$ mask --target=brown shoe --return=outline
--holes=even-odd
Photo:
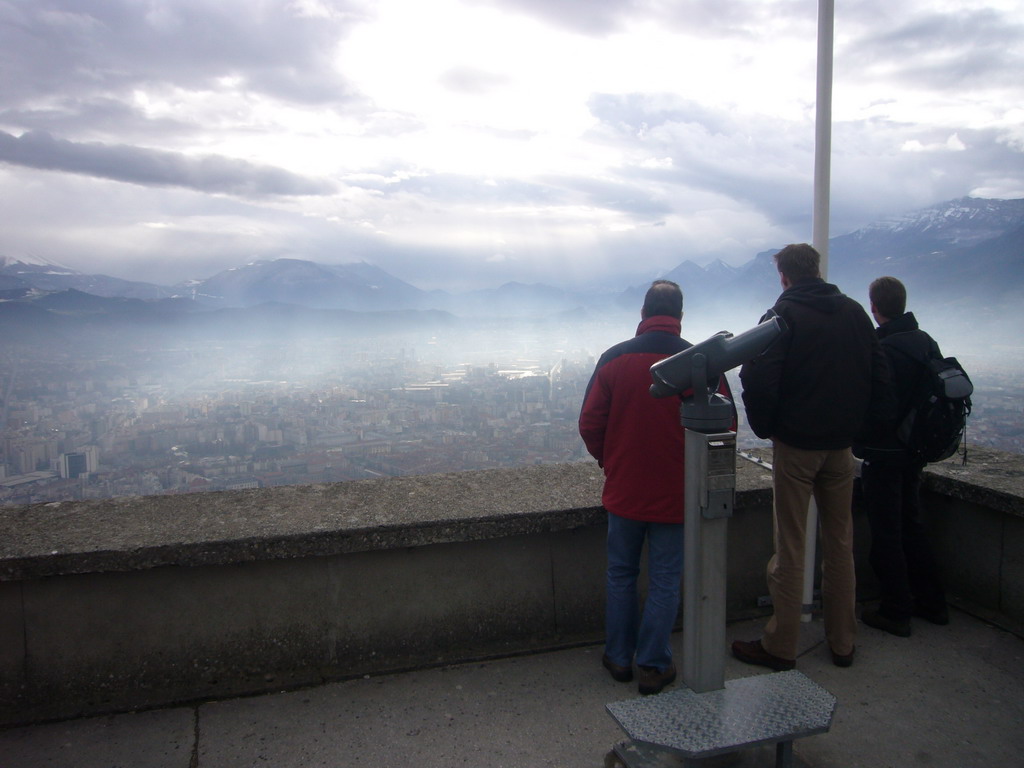
[[[639,676],[639,681],[638,690],[641,695],[650,695],[659,693],[668,685],[675,681],[677,673],[675,665],[671,664],[665,669],[660,671],[657,667],[638,666]]]
[[[768,667],[776,671],[794,670],[796,662],[772,655],[764,649],[760,639],[753,641],[734,641],[731,647],[733,655],[739,660],[745,663]]]
[[[602,664],[609,672],[614,680],[621,682],[630,682],[633,678],[633,671],[631,667],[619,665],[611,661],[607,655],[603,655],[602,660]]]

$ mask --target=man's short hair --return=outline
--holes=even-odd
[[[642,313],[645,318],[661,315],[682,319],[683,295],[678,283],[667,280],[655,280],[646,293]]]
[[[775,254],[774,258],[778,271],[790,281],[820,277],[820,254],[809,244],[803,243],[801,244],[790,244]]]
[[[906,289],[903,283],[895,277],[885,276],[876,279],[869,285],[869,297],[878,314],[888,319],[894,319],[900,317],[905,313],[907,296]]]

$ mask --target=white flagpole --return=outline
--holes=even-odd
[[[815,138],[814,194],[812,244],[821,256],[821,276],[827,280],[828,268],[829,215],[830,207],[831,109],[832,87],[834,20],[834,0],[818,0],[817,75]],[[818,512],[813,496],[809,505],[805,537],[805,546],[802,620],[806,622],[812,618],[816,555]]]
[[[821,276],[827,279],[828,264],[831,134],[832,111],[831,107],[832,89],[834,8],[834,0],[819,0],[817,59],[817,85],[815,137],[814,199],[812,244],[821,255]]]

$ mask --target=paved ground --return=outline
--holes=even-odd
[[[615,683],[600,667],[601,648],[587,647],[531,656],[336,683],[310,689],[133,714],[95,718],[0,731],[0,768],[238,768],[256,766],[283,768],[370,766],[377,768],[477,766],[484,768],[603,768],[610,749],[625,736],[605,710],[605,704],[637,696],[634,684]],[[798,669],[838,698],[838,709],[830,732],[796,741],[794,762],[797,767],[834,768],[990,768],[1024,766],[1024,640],[956,610],[947,628],[918,622],[910,639],[899,639],[862,625],[855,665],[847,670],[833,667],[819,621],[806,624]],[[704,762],[717,766],[774,766],[774,749],[761,747],[732,758]],[[730,625],[729,638],[752,639],[759,636],[760,621]],[[727,680],[769,672],[728,659]],[[681,765],[673,758],[659,761],[658,768]],[[675,636],[676,650],[681,657],[681,635]]]

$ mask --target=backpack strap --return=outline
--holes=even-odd
[[[895,341],[899,337],[913,332],[908,331],[900,334],[894,334],[881,340],[881,344],[887,348],[895,351],[916,364],[916,373],[911,384],[908,389],[909,397],[905,403],[904,408],[898,415],[897,423],[901,424],[906,422],[909,416],[915,409],[928,382],[929,370],[929,362],[932,358],[932,346],[930,338],[924,334],[929,343],[920,346],[912,352],[906,346]]]
[[[888,348],[896,351],[922,365],[926,366],[931,359],[941,359],[941,352],[932,338],[926,332],[918,330],[906,331],[890,335],[880,340],[881,344]],[[909,338],[911,334],[920,334],[915,337],[921,339],[922,344],[915,344],[913,339]],[[905,339],[918,348],[912,351],[907,347],[911,345],[900,343]]]

